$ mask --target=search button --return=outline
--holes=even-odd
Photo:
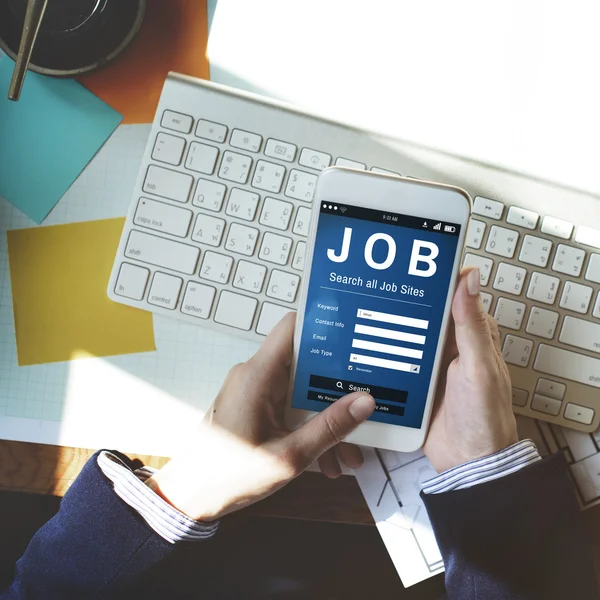
[[[354,381],[340,379],[311,374],[309,381],[309,387],[327,391],[336,391],[340,390],[345,393],[359,392],[361,391],[369,393],[377,400],[406,404],[407,400],[408,392],[404,390],[400,390],[391,388]]]

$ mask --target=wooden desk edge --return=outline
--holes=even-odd
[[[336,480],[329,480],[318,473],[306,472],[271,497],[247,509],[248,513],[263,516],[366,525],[374,525],[373,520],[355,478],[351,476],[342,476]],[[95,450],[0,440],[0,491],[8,491],[63,496]],[[167,462],[168,458],[134,454],[127,454],[133,459],[139,459],[144,465],[160,468]]]

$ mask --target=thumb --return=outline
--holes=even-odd
[[[371,415],[375,407],[375,403],[372,397],[362,392],[356,392],[338,399],[325,410],[317,414],[300,428],[286,436],[281,442],[296,454],[300,464],[298,465],[302,471],[312,464],[326,451],[340,442],[346,437]]]
[[[477,368],[481,361],[493,348],[493,342],[485,311],[479,294],[480,284],[480,272],[478,268],[462,271],[453,302],[452,311],[455,328],[456,344],[460,358],[469,367]]]

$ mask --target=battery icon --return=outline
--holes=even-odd
[[[456,231],[456,227],[451,225],[445,225],[444,227],[444,231],[449,233],[453,233]]]

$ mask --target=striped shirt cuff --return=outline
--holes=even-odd
[[[173,544],[183,541],[197,541],[212,537],[217,530],[220,521],[201,523],[190,518],[176,509],[155,493],[145,482],[154,474],[155,470],[145,467],[133,471],[116,456],[108,451],[102,451],[97,458],[98,465],[106,477],[112,482],[116,494],[139,514],[156,533],[168,542]]]
[[[503,450],[491,455],[471,461],[448,470],[423,483],[423,492],[427,494],[434,494],[463,489],[491,481],[513,473],[541,459],[537,448],[531,438],[516,443]]]

